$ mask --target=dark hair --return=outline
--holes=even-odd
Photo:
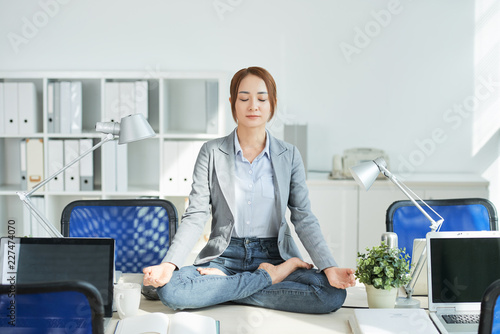
[[[271,113],[269,120],[274,116],[275,109],[277,104],[277,93],[276,84],[273,77],[268,71],[263,68],[259,67],[249,67],[240,70],[236,72],[231,81],[230,87],[231,107],[232,115],[234,120],[237,121],[236,114],[235,105],[237,98],[239,86],[241,82],[246,76],[250,75],[254,75],[260,78],[265,82],[268,93],[268,98],[270,103],[271,109],[270,111]]]

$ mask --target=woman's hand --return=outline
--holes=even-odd
[[[346,289],[346,288],[355,286],[356,282],[355,281],[354,270],[350,268],[329,267],[323,270],[323,271],[327,277],[329,282],[331,286],[341,289]]]
[[[144,276],[143,281],[144,286],[162,287],[169,282],[176,267],[174,264],[165,262],[158,265],[147,267],[143,269]]]

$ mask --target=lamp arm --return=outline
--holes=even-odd
[[[33,213],[35,217],[49,234],[56,237],[64,237],[44,216],[33,204],[30,199],[31,195],[53,179],[87,155],[95,150],[107,142],[114,139],[114,134],[107,134],[101,141],[91,148],[83,153],[75,159],[43,181],[33,187],[31,191],[27,192],[17,192],[17,194],[21,200],[29,209]]]
[[[400,188],[400,189],[431,223],[430,227],[432,232],[439,230],[444,220],[441,216],[424,201],[409,188],[405,184],[401,182],[389,171],[382,165],[378,165],[379,168],[389,180],[391,180],[394,184]],[[411,299],[412,297],[415,285],[418,278],[424,265],[426,257],[426,247],[424,247],[413,272],[412,277],[410,281],[405,287],[405,291],[407,295],[407,299]],[[410,192],[421,202],[429,208],[435,214],[440,218],[437,223],[420,205],[412,196],[411,196]]]
[[[434,209],[433,209],[424,201],[403,183],[398,180],[393,174],[382,165],[378,165],[379,168],[390,181],[400,188],[400,189],[421,212],[431,223],[430,227],[432,231],[438,231],[444,220]],[[427,207],[435,214],[440,218],[437,223],[421,206],[421,205],[411,196],[410,192],[422,203]]]
[[[426,252],[426,247],[423,247],[422,252],[416,265],[411,279],[409,283],[405,286],[405,291],[407,295],[407,298],[411,298],[413,294],[416,283],[417,280],[420,275],[421,271],[423,268],[425,262]]]
[[[53,237],[63,237],[63,235],[55,228],[33,204],[30,199],[30,197],[23,196],[19,191],[18,193],[17,193],[23,202],[29,209],[44,229]]]

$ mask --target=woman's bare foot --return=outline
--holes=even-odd
[[[278,283],[282,281],[289,275],[296,270],[300,268],[310,269],[314,266],[305,262],[298,258],[292,258],[279,265],[275,266],[269,263],[262,263],[257,269],[262,269],[266,271],[270,275],[272,280],[272,284]]]
[[[202,275],[212,275],[227,276],[226,274],[219,269],[215,268],[198,268],[197,271]]]

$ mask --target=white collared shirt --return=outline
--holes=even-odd
[[[265,238],[278,236],[279,224],[276,204],[275,203],[275,192],[273,178],[273,172],[269,149],[269,135],[266,130],[266,142],[264,150],[250,163],[244,156],[236,134],[234,137],[235,159],[235,201],[236,205],[235,224],[232,236],[240,238],[251,237]]]

